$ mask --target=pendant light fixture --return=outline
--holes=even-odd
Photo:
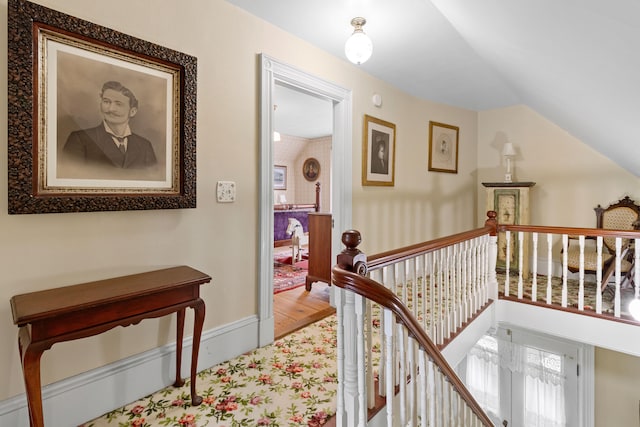
[[[359,65],[367,61],[371,56],[373,47],[371,40],[364,32],[362,28],[366,23],[366,19],[361,17],[356,17],[351,20],[351,24],[354,28],[354,32],[345,43],[345,53],[348,59],[353,63]]]

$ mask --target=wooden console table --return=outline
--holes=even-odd
[[[180,375],[185,312],[187,307],[193,308],[195,313],[191,367],[191,396],[193,405],[200,405],[202,398],[196,395],[196,375],[198,355],[205,314],[205,303],[199,296],[200,285],[211,281],[211,277],[188,266],[180,266],[155,271],[18,295],[10,299],[14,323],[19,327],[18,343],[23,371],[31,427],[44,427],[41,390],[40,361],[42,353],[56,343],[97,335],[118,326],[126,326],[139,323],[142,319],[159,317],[177,312],[177,333],[176,378],[174,386],[178,387],[185,384]]]

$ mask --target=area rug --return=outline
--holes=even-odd
[[[181,388],[168,387],[153,394],[86,423],[79,427],[157,427],[252,426],[288,427],[303,426],[315,427],[324,425],[329,417],[335,415],[335,400],[337,385],[336,362],[336,316],[332,315],[301,330],[276,341],[273,345],[263,347],[198,373],[197,392],[204,400],[200,406],[192,407],[190,403],[190,383],[189,379]]]
[[[273,282],[274,294],[297,288],[304,285],[308,270],[308,261],[304,260],[293,265],[274,262],[274,277]]]

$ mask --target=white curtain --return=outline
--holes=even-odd
[[[497,415],[500,419],[500,369],[506,369],[512,373],[512,377],[519,376],[523,377],[524,390],[511,389],[512,394],[523,393],[520,397],[524,403],[524,414],[512,414],[515,420],[523,416],[526,427],[561,427],[566,425],[564,364],[561,356],[552,353],[503,340],[490,336],[485,336],[474,346],[467,356],[466,377],[467,386],[478,402],[491,416]]]
[[[562,427],[566,425],[565,395],[564,384],[563,365],[561,356],[536,349],[525,347],[526,359],[524,400],[525,410],[525,427]]]
[[[492,418],[500,416],[500,403],[499,358],[497,341],[494,337],[485,336],[473,347],[467,356],[466,377],[466,385],[475,398],[482,407]]]

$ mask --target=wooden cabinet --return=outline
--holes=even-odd
[[[331,252],[332,220],[331,214],[323,213],[309,213],[308,217],[309,225],[309,255],[308,274],[305,281],[305,287],[307,291],[311,290],[312,283],[320,281],[331,284],[331,269],[332,265]]]
[[[493,210],[497,212],[497,220],[499,224],[518,225],[529,225],[529,198],[530,188],[534,186],[536,182],[514,182],[510,183],[500,182],[485,182],[481,184],[487,188],[486,211]],[[525,233],[523,243],[523,259],[522,266],[519,265],[519,245],[517,233],[512,233],[510,241],[510,271],[518,271],[522,268],[523,276],[528,277],[529,273],[529,260],[528,255],[529,237],[529,233]],[[504,233],[498,233],[498,254],[496,268],[500,271],[504,271],[506,267],[506,239]]]

